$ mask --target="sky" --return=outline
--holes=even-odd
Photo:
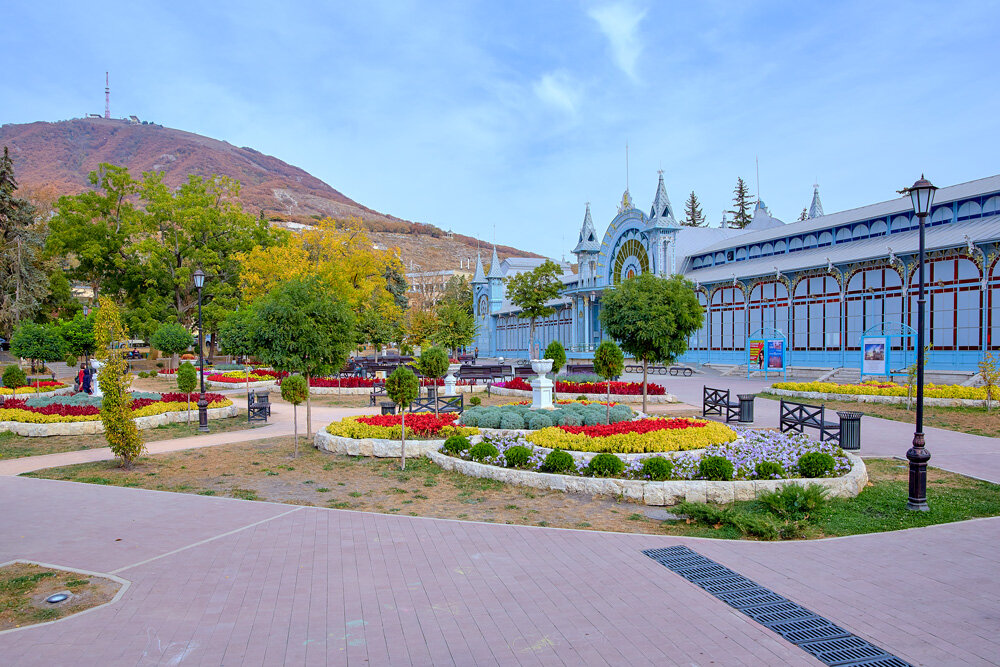
[[[777,218],[792,222],[809,202],[816,181],[827,213],[890,199],[923,172],[940,187],[1000,173],[998,2],[733,2],[623,1],[343,2],[183,2],[96,3],[6,0],[0,13],[0,52],[6,65],[0,81],[0,123],[55,121],[104,111],[104,71],[111,71],[112,116],[132,116],[257,149],[306,170],[353,199],[385,213],[560,258],[575,246],[587,201],[600,233],[614,217],[626,183],[638,208],[649,209],[660,168],[676,210],[694,190],[713,227],[732,204],[733,185],[742,176]]]

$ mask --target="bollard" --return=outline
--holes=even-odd
[[[840,445],[843,450],[858,450],[861,448],[860,435],[860,423],[863,412],[846,411],[842,412],[838,411],[837,413],[840,418]]]
[[[739,404],[739,414],[738,421],[741,423],[749,423],[754,421],[754,404],[755,394],[738,394]]]

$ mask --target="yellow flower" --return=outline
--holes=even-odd
[[[534,444],[545,448],[592,452],[635,453],[681,451],[704,448],[710,445],[731,442],[737,438],[736,433],[727,426],[709,420],[702,428],[667,429],[642,433],[618,434],[600,437],[592,437],[585,434],[572,434],[557,427],[544,428],[528,434],[527,439]],[[702,424],[702,420],[692,420]]]

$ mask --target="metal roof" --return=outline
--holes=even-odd
[[[699,255],[750,244],[784,238],[793,235],[827,229],[848,223],[906,212],[911,213],[912,207],[908,196],[835,213],[799,222],[788,223],[779,228],[748,232],[732,238],[703,248],[693,253]],[[1000,191],[1000,175],[940,188],[935,194],[935,201],[939,203],[948,202]]]
[[[825,266],[831,261],[834,265],[886,257],[890,248],[897,255],[918,253],[919,231],[915,229],[894,234],[787,253],[780,254],[716,266],[685,271],[685,277],[705,284],[732,279],[734,275],[739,278],[761,276],[774,273],[776,269],[784,273]],[[931,250],[965,246],[967,235],[973,243],[1000,240],[1000,215],[926,228],[925,233],[926,250]]]

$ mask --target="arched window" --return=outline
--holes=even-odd
[[[761,256],[761,247],[758,245],[752,245],[749,250],[749,258],[756,258]]]
[[[870,231],[870,236],[872,237],[884,235],[887,233],[887,226],[885,220],[877,220],[871,224]]]
[[[909,215],[900,215],[893,218],[891,224],[891,233],[896,233],[909,230],[914,224],[914,220]]]
[[[774,253],[774,246],[770,243],[766,243],[762,246],[761,253],[762,256],[768,256]]]
[[[712,296],[710,316],[711,320],[711,346],[713,350],[743,350],[745,346],[746,327],[744,291],[740,286],[727,286],[717,289]]]
[[[980,323],[982,298],[979,268],[968,258],[947,258],[929,261],[925,270],[925,281],[927,293],[926,332],[934,350],[979,350],[981,343],[981,327]],[[910,308],[908,325],[917,328],[917,301],[919,290],[919,274],[914,270],[909,286]]]
[[[774,247],[774,253],[777,254],[781,253],[785,253],[786,249],[786,243],[783,239],[775,242]]]
[[[700,257],[695,257],[692,261],[692,268],[696,269],[702,267],[702,258]]]
[[[831,245],[833,241],[833,237],[832,232],[826,231],[819,234],[818,239],[818,245],[822,247],[823,246]]]
[[[852,237],[851,229],[847,227],[842,227],[836,230],[836,239],[838,243],[850,241]]]
[[[812,248],[817,246],[817,237],[813,234],[808,234],[805,238],[802,245],[806,248]]]
[[[788,323],[789,295],[786,287],[783,283],[772,280],[755,286],[750,290],[750,300],[748,312],[748,322],[749,332],[764,328],[775,328],[787,333],[789,328]]]
[[[982,213],[982,209],[977,201],[968,201],[961,204],[958,210],[957,220],[961,221],[972,218],[980,217]]]
[[[715,260],[714,264],[717,265],[725,263],[725,255],[723,252],[719,252],[715,254]]]
[[[982,216],[991,216],[1000,213],[1000,196],[994,196],[987,199],[982,208]]]
[[[898,323],[903,322],[903,297],[902,282],[897,271],[889,266],[884,266],[857,272],[849,278],[845,298],[845,347],[849,350],[859,350],[861,334],[867,329],[885,322]]]
[[[789,251],[795,251],[801,249],[803,246],[803,241],[801,237],[795,237],[790,240],[789,245]]]
[[[748,254],[746,247],[742,247],[737,250],[735,256],[736,261],[741,261],[747,259]]]
[[[702,326],[694,333],[689,338],[688,347],[692,350],[705,350],[708,346],[708,331],[709,311],[707,307],[707,298],[701,291],[697,291],[696,296],[700,305],[702,306],[703,310]]]
[[[869,234],[869,229],[867,225],[863,224],[860,224],[853,227],[852,232],[852,237],[854,240],[868,238]]]
[[[936,208],[932,213],[930,223],[931,225],[938,224],[943,224],[951,221],[953,217],[953,212],[950,204]]]
[[[835,277],[827,275],[821,275],[802,279],[796,284],[793,301],[792,330],[789,336],[792,349],[803,350],[840,350],[840,288]]]

